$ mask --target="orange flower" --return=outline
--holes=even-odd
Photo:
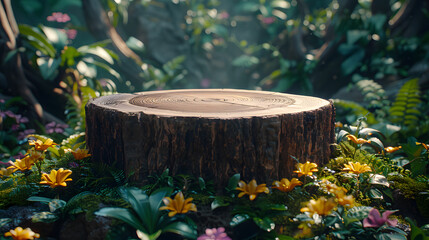
[[[8,232],[7,232],[3,235],[6,237],[12,237],[12,239],[17,240],[32,240],[36,238],[39,238],[40,236],[39,234],[34,232],[29,228],[23,229],[22,227],[18,227],[13,230],[13,229]]]
[[[267,194],[269,193],[269,189],[266,186],[266,184],[262,184],[258,185],[257,184],[256,180],[252,180],[248,183],[250,184],[247,184],[243,181],[241,181],[237,184],[240,186],[235,189],[243,192],[240,192],[238,196],[239,198],[245,195],[245,194],[249,195],[249,199],[252,201],[255,199],[258,194],[263,192]]]
[[[91,156],[91,154],[88,154],[88,150],[86,149],[81,149],[79,148],[74,151],[72,151],[72,153],[74,157],[76,160],[80,160],[85,158]]]
[[[370,172],[372,171],[370,167],[366,164],[361,164],[358,162],[354,163],[352,162],[348,162],[348,164],[344,164],[345,168],[341,169],[344,171],[349,171],[349,173],[360,174],[366,172]]]
[[[402,146],[394,147],[389,146],[389,147],[384,148],[385,152],[390,153],[396,152],[397,151],[402,148]]]
[[[310,176],[314,174],[312,173],[318,171],[316,163],[311,163],[308,161],[304,164],[300,163],[296,164],[296,166],[297,170],[293,172],[296,173],[298,173],[298,177],[300,177],[303,175]]]
[[[165,206],[160,207],[159,210],[171,210],[168,214],[169,217],[172,217],[177,214],[187,213],[189,211],[197,211],[196,205],[190,202],[194,199],[192,198],[188,198],[185,200],[182,192],[180,192],[175,195],[174,200],[169,197],[167,197],[163,198],[163,203],[164,201]]]
[[[360,138],[358,138],[355,136],[350,134],[350,135],[345,136],[349,139],[347,140],[354,142],[356,144],[372,143],[371,142],[371,141]]]
[[[330,214],[331,212],[337,205],[334,199],[333,198],[327,199],[325,197],[321,197],[316,200],[312,199],[306,204],[306,207],[300,209],[301,212],[309,212],[311,217],[315,214],[322,216]]]
[[[289,192],[293,190],[295,186],[303,185],[301,184],[303,183],[296,178],[292,178],[290,182],[287,178],[284,178],[280,180],[282,181],[275,181],[274,180],[272,189],[273,188],[277,189],[283,192]]]
[[[428,152],[429,150],[429,145],[428,147],[429,144],[422,143],[420,142],[416,142],[416,145],[422,145]]]
[[[16,159],[16,161],[12,163],[12,166],[10,166],[6,169],[12,169],[13,171],[14,172],[18,170],[23,171],[30,170],[34,163],[33,159],[28,156],[27,156],[22,159]]]
[[[342,128],[343,126],[344,125],[340,122],[335,122],[335,128]]]
[[[52,139],[48,138],[44,143],[42,140],[37,139],[36,141],[32,140],[29,141],[29,145],[34,145],[35,149],[38,151],[45,151],[46,149],[58,144],[54,143]]]
[[[67,186],[66,181],[72,181],[72,179],[71,178],[67,178],[70,174],[71,176],[72,171],[67,169],[65,170],[62,168],[61,167],[58,171],[53,169],[54,170],[51,170],[50,174],[44,173],[42,175],[42,182],[41,180],[40,184],[45,184],[50,185],[51,188],[54,188],[58,186],[63,186],[63,187]]]

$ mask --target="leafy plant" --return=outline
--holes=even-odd
[[[394,123],[406,126],[411,126],[416,124],[420,117],[421,113],[418,107],[420,102],[421,102],[420,95],[419,87],[417,78],[408,81],[402,86],[397,95],[395,100],[392,105],[389,111],[391,117],[391,121]]]
[[[159,210],[162,204],[162,199],[171,193],[171,190],[166,188],[159,189],[151,194],[150,196],[146,195],[142,190],[135,188],[120,188],[119,191],[122,198],[129,203],[132,209],[113,207],[103,208],[94,213],[97,215],[116,218],[125,222],[137,230],[142,239],[156,239],[163,233],[170,232],[175,233],[187,238],[196,238],[196,231],[187,224],[175,218],[169,218]]]

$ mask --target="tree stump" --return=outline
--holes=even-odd
[[[172,174],[186,174],[214,181],[218,189],[226,186],[229,177],[236,173],[240,173],[242,179],[248,180],[255,179],[261,183],[292,176],[297,158],[301,162],[309,161],[321,164],[328,162],[330,151],[330,144],[334,142],[334,108],[332,103],[319,98],[262,91],[222,89],[211,89],[195,90],[173,90],[111,95],[90,100],[86,107],[87,142],[93,161],[106,163],[122,169],[128,174],[133,173],[131,179],[144,183],[149,175],[162,173],[167,167]]]

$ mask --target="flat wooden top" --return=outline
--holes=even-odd
[[[262,91],[227,89],[188,89],[184,90],[171,90],[143,92],[132,94],[119,94],[101,97],[93,100],[92,104],[124,112],[150,114],[164,116],[222,118],[253,117],[267,116],[308,111],[320,108],[330,104],[329,101],[319,98],[281,93]]]

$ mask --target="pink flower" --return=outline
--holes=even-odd
[[[268,24],[272,24],[275,20],[275,18],[273,17],[262,17],[261,21],[265,24],[270,25]]]
[[[54,133],[64,133],[64,129],[68,127],[68,125],[64,124],[60,124],[53,122],[51,122],[45,125],[46,134],[47,133],[49,134]]]
[[[207,229],[205,231],[206,234],[202,235],[197,238],[197,240],[231,240],[231,238],[227,236],[227,235],[225,232],[225,228],[221,227],[217,228]]]
[[[47,17],[47,20],[51,22],[57,22],[64,23],[70,21],[70,18],[68,14],[59,12],[53,12],[52,15]]]
[[[395,211],[390,211],[388,210],[384,211],[382,215],[380,213],[377,209],[374,208],[369,212],[368,217],[363,220],[363,227],[377,227],[377,228],[382,226],[386,223],[390,226],[396,226],[398,222],[397,219],[388,219],[388,217]]]

